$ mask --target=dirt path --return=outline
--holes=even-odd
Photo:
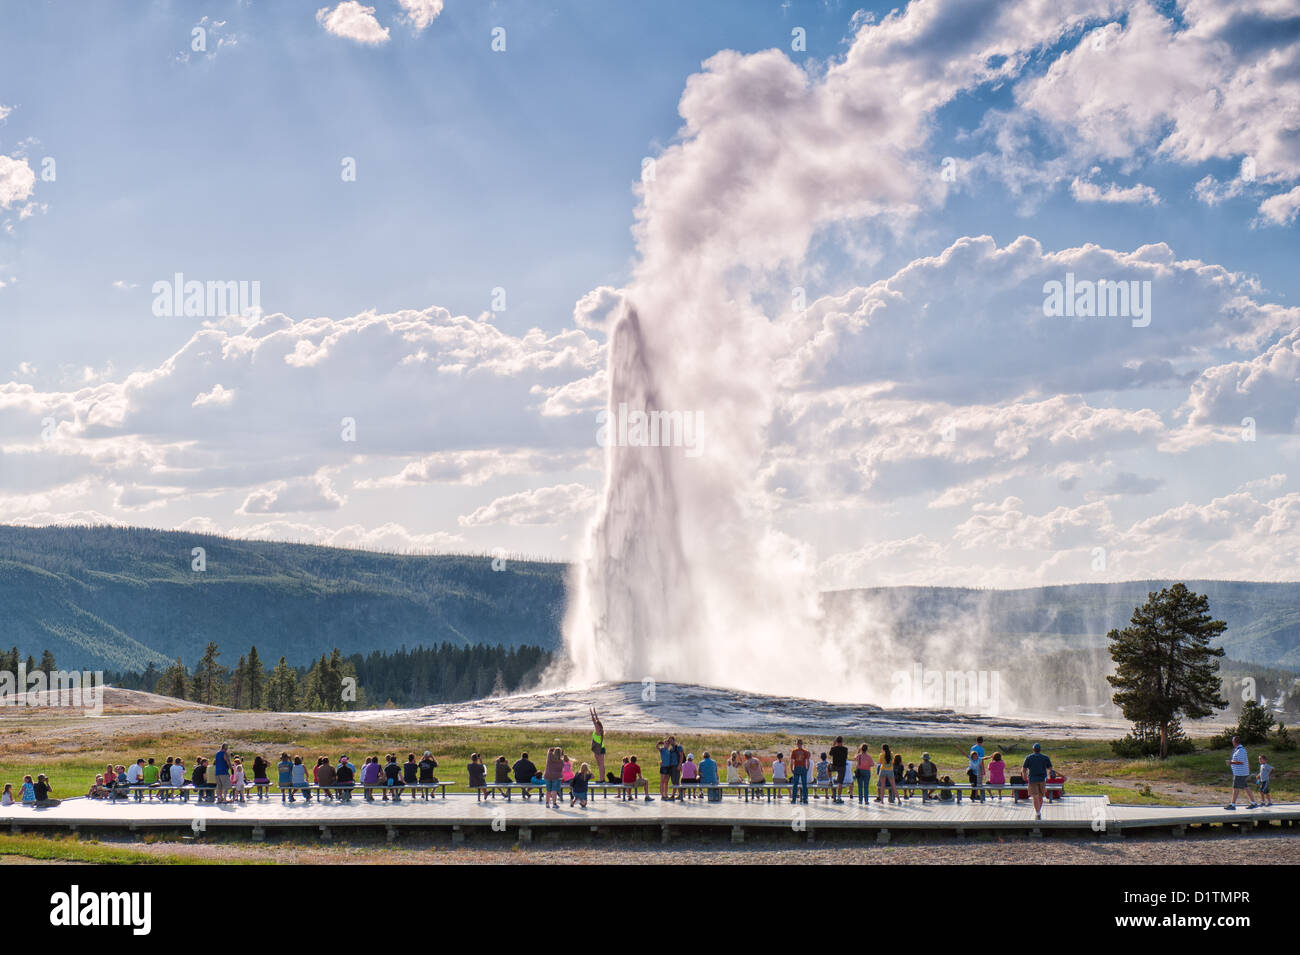
[[[1300,838],[1272,833],[1248,835],[1192,834],[1181,839],[1170,837],[1130,838],[1112,842],[1077,839],[1008,840],[993,842],[967,842],[952,840],[882,846],[869,841],[807,846],[677,844],[670,847],[622,843],[599,846],[555,844],[520,847],[514,844],[449,848],[444,844],[406,847],[366,846],[272,845],[120,842],[113,844],[148,854],[182,856],[201,861],[272,861],[279,864],[520,864],[543,865],[640,864],[824,864],[828,865],[889,863],[913,865],[994,864],[1021,865],[1068,864],[1174,864],[1257,865],[1262,857],[1273,864],[1300,864]]]

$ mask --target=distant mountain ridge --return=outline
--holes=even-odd
[[[1036,636],[1056,648],[1078,648],[1103,645],[1106,632],[1128,625],[1133,609],[1145,601],[1149,593],[1171,585],[1175,580],[1147,580],[1110,583],[1086,583],[1007,590],[985,590],[948,587],[887,587],[827,592],[822,596],[827,605],[859,594],[887,608],[904,638],[909,632],[953,624],[962,620],[978,620],[990,636]],[[1221,642],[1231,659],[1266,665],[1300,669],[1300,582],[1261,582],[1188,579],[1183,581],[1191,590],[1208,595],[1212,615],[1229,623]]]
[[[228,665],[255,643],[262,659],[304,664],[337,646],[346,654],[444,643],[558,646],[563,609],[565,564],[507,559],[495,570],[490,556],[407,556],[288,543],[240,540],[194,533],[118,527],[27,527],[0,525],[0,645],[38,656],[47,647],[64,668],[139,670],[152,661],[162,666],[179,656],[192,666],[209,640],[218,642]],[[192,549],[204,547],[206,570],[192,570]]]
[[[0,527],[0,645],[38,656],[47,647],[64,668],[139,670],[152,661],[163,666],[178,656],[192,666],[209,640],[217,641],[228,664],[255,642],[263,659],[303,664],[336,646],[346,654],[444,643],[530,645],[554,649],[561,645],[567,564],[508,559],[494,571],[492,557],[399,555],[289,543],[239,540],[195,533],[119,527]],[[901,638],[931,628],[976,622],[989,634],[1037,638],[1046,649],[1097,647],[1109,629],[1126,625],[1134,607],[1170,581],[1135,581],[998,590],[933,587],[895,587],[826,592],[827,606],[861,595],[887,609]],[[1209,595],[1212,613],[1230,624],[1222,642],[1232,659],[1300,670],[1300,583],[1187,580],[1188,587]],[[194,547],[206,549],[206,571],[190,569]]]

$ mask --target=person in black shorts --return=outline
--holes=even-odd
[[[842,803],[841,795],[847,772],[848,750],[843,741],[842,736],[837,736],[829,752],[834,787],[833,794],[833,800],[837,805]]]

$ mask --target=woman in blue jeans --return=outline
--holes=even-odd
[[[860,748],[855,760],[855,776],[858,786],[858,800],[860,805],[868,805],[872,774],[872,770],[874,763],[869,751],[869,744],[863,743]]]

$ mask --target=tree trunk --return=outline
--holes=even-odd
[[[1162,760],[1167,758],[1168,750],[1168,722],[1162,722],[1160,729],[1160,757]]]

